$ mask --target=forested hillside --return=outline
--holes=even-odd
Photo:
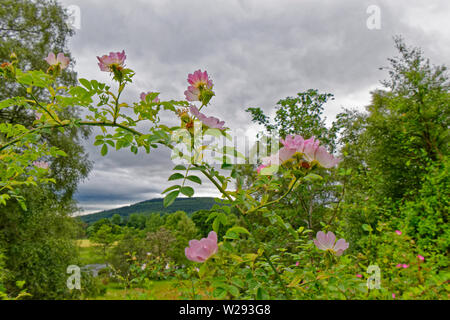
[[[163,199],[159,198],[157,199],[153,199],[141,202],[128,206],[104,211],[79,217],[80,220],[86,223],[90,224],[104,218],[110,218],[116,214],[120,215],[124,219],[128,218],[130,215],[135,213],[140,214],[148,214],[157,212],[160,213],[170,213],[178,211],[184,211],[189,215],[196,211],[203,210],[209,210],[215,203],[214,198],[206,197],[197,197],[193,198],[178,198],[171,206],[167,208],[163,206]]]

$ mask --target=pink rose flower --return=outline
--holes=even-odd
[[[196,70],[193,74],[189,74],[187,79],[190,85],[184,93],[186,97],[186,100],[191,101],[200,101],[201,90],[206,89],[211,90],[213,86],[213,82],[208,77],[207,71],[202,72],[201,70]]]
[[[71,60],[62,53],[58,53],[57,57],[53,52],[50,52],[47,57],[47,58],[44,59],[49,65],[54,66],[60,65],[61,69],[65,69],[69,65],[70,61]]]
[[[224,121],[220,121],[220,119],[213,117],[208,117],[204,115],[205,114],[199,112],[198,108],[195,106],[190,106],[190,110],[191,114],[195,116],[206,126],[210,128],[222,130],[226,129],[226,128],[222,126],[226,123]]]
[[[286,147],[282,147],[279,151],[278,153],[279,159],[281,162],[282,163],[292,158],[293,155],[297,152],[295,149],[291,149]]]
[[[398,235],[402,235],[402,232],[400,230],[396,230],[395,233]]]
[[[124,68],[124,64],[126,57],[124,49],[122,52],[112,52],[111,51],[109,55],[104,55],[101,57],[96,56],[99,61],[98,65],[99,65],[101,71],[108,72],[113,72],[112,66],[114,65],[119,68]]]
[[[296,267],[297,267],[301,264],[299,262],[296,262]]]
[[[154,93],[152,92],[146,92],[148,93],[142,92],[140,95],[140,99],[145,102],[146,100],[147,95]],[[160,101],[161,100],[157,97],[158,98],[153,99],[151,102],[155,103],[159,103]]]
[[[402,268],[403,265],[402,264],[398,264],[397,263],[396,268]]]
[[[421,255],[416,256],[421,260],[424,261],[425,258]]]
[[[336,158],[331,154],[322,146],[320,146],[317,150],[315,154],[315,160],[318,161],[321,166],[325,168],[330,168],[334,167],[339,164],[341,160],[337,158]]]
[[[327,151],[325,147],[319,145],[320,142],[313,137],[304,141],[304,146],[303,151],[305,160],[310,161],[308,162],[317,161],[323,168],[331,168],[337,165],[341,160],[341,159],[336,158],[331,154]]]
[[[396,296],[393,292],[392,294],[392,298],[395,299],[396,297]]]
[[[362,278],[362,275],[361,274],[357,274],[356,277],[361,278]]]
[[[217,234],[213,231],[211,231],[207,238],[203,238],[200,240],[193,240],[189,241],[189,247],[185,247],[185,254],[188,259],[195,262],[199,262],[204,263],[207,259],[218,251],[217,238]]]
[[[311,138],[304,141],[303,153],[305,154],[305,158],[309,161],[313,161],[315,159],[314,156],[316,151],[319,146],[320,143],[319,140],[316,140],[315,137],[311,137]]]
[[[262,166],[267,167],[273,165],[278,165],[288,160],[293,156],[296,151],[295,150],[284,147],[282,147],[278,152],[273,154],[268,157],[262,158]]]
[[[410,266],[407,264],[403,264],[402,267],[406,269],[407,268]]]
[[[309,139],[305,140],[302,136],[298,135],[293,136],[288,134],[285,139],[281,139],[282,147],[277,154],[261,159],[263,160],[262,165],[258,168],[258,172],[264,168],[273,164],[277,164],[282,163],[292,158],[295,153],[302,153],[305,160],[309,162],[316,161],[324,168],[331,168],[337,165],[341,160],[336,158],[332,155],[323,147],[319,145],[319,141],[313,137]]]
[[[326,251],[330,251],[336,255],[336,256],[340,256],[349,246],[349,243],[344,240],[346,239],[339,239],[335,244],[336,237],[333,232],[329,231],[326,235],[323,231],[319,231],[316,236],[316,239],[314,239],[314,242],[318,249]]]
[[[297,152],[303,152],[304,143],[305,141],[303,137],[299,135],[294,136],[290,135],[289,135],[285,137],[287,138],[286,139],[282,139],[280,140],[283,145],[288,149],[291,149],[296,151]]]

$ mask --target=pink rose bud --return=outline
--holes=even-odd
[[[396,230],[395,233],[398,235],[402,235],[402,232],[400,230]]]
[[[425,258],[421,255],[416,256],[421,260],[424,261]]]

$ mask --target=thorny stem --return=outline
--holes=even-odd
[[[40,108],[50,116],[56,123],[60,123],[60,121],[54,117],[52,113],[46,108],[39,103],[39,102],[33,94],[32,92],[29,92],[30,95],[38,107]],[[23,84],[19,83],[21,87],[27,90],[27,89]]]

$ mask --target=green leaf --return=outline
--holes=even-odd
[[[171,205],[175,200],[178,196],[180,192],[181,191],[174,191],[170,193],[164,198],[163,204],[165,208]]]
[[[225,237],[225,238],[232,239],[237,239],[239,238],[239,234],[243,233],[244,234],[250,234],[248,230],[246,228],[235,226],[237,227],[233,227],[227,230]]]
[[[93,90],[92,89],[91,83],[86,79],[82,78],[78,80],[80,81],[79,82],[85,87],[89,90]]]
[[[106,144],[103,144],[101,151],[101,155],[104,156],[108,153],[108,148]]]
[[[177,165],[173,170],[183,170],[183,171],[187,170],[185,166],[181,165]]]
[[[181,193],[189,197],[192,197],[193,196],[195,192],[193,188],[188,186],[187,186],[180,188]]]
[[[213,222],[213,225],[212,226],[214,231],[218,234],[219,232],[220,225],[220,221],[217,219],[216,218]]]
[[[176,186],[172,186],[163,191],[162,194],[163,194],[176,189],[180,189],[181,186],[179,185],[174,185]]]
[[[169,181],[177,180],[179,179],[183,179],[184,177],[183,175],[179,173],[174,173],[176,174],[171,175],[168,180]]]
[[[202,184],[202,182],[200,178],[196,176],[188,176],[187,179],[193,182],[200,184]]]
[[[323,177],[319,175],[313,173],[309,173],[305,178],[304,176],[304,180],[311,181],[318,181],[323,180]]]

